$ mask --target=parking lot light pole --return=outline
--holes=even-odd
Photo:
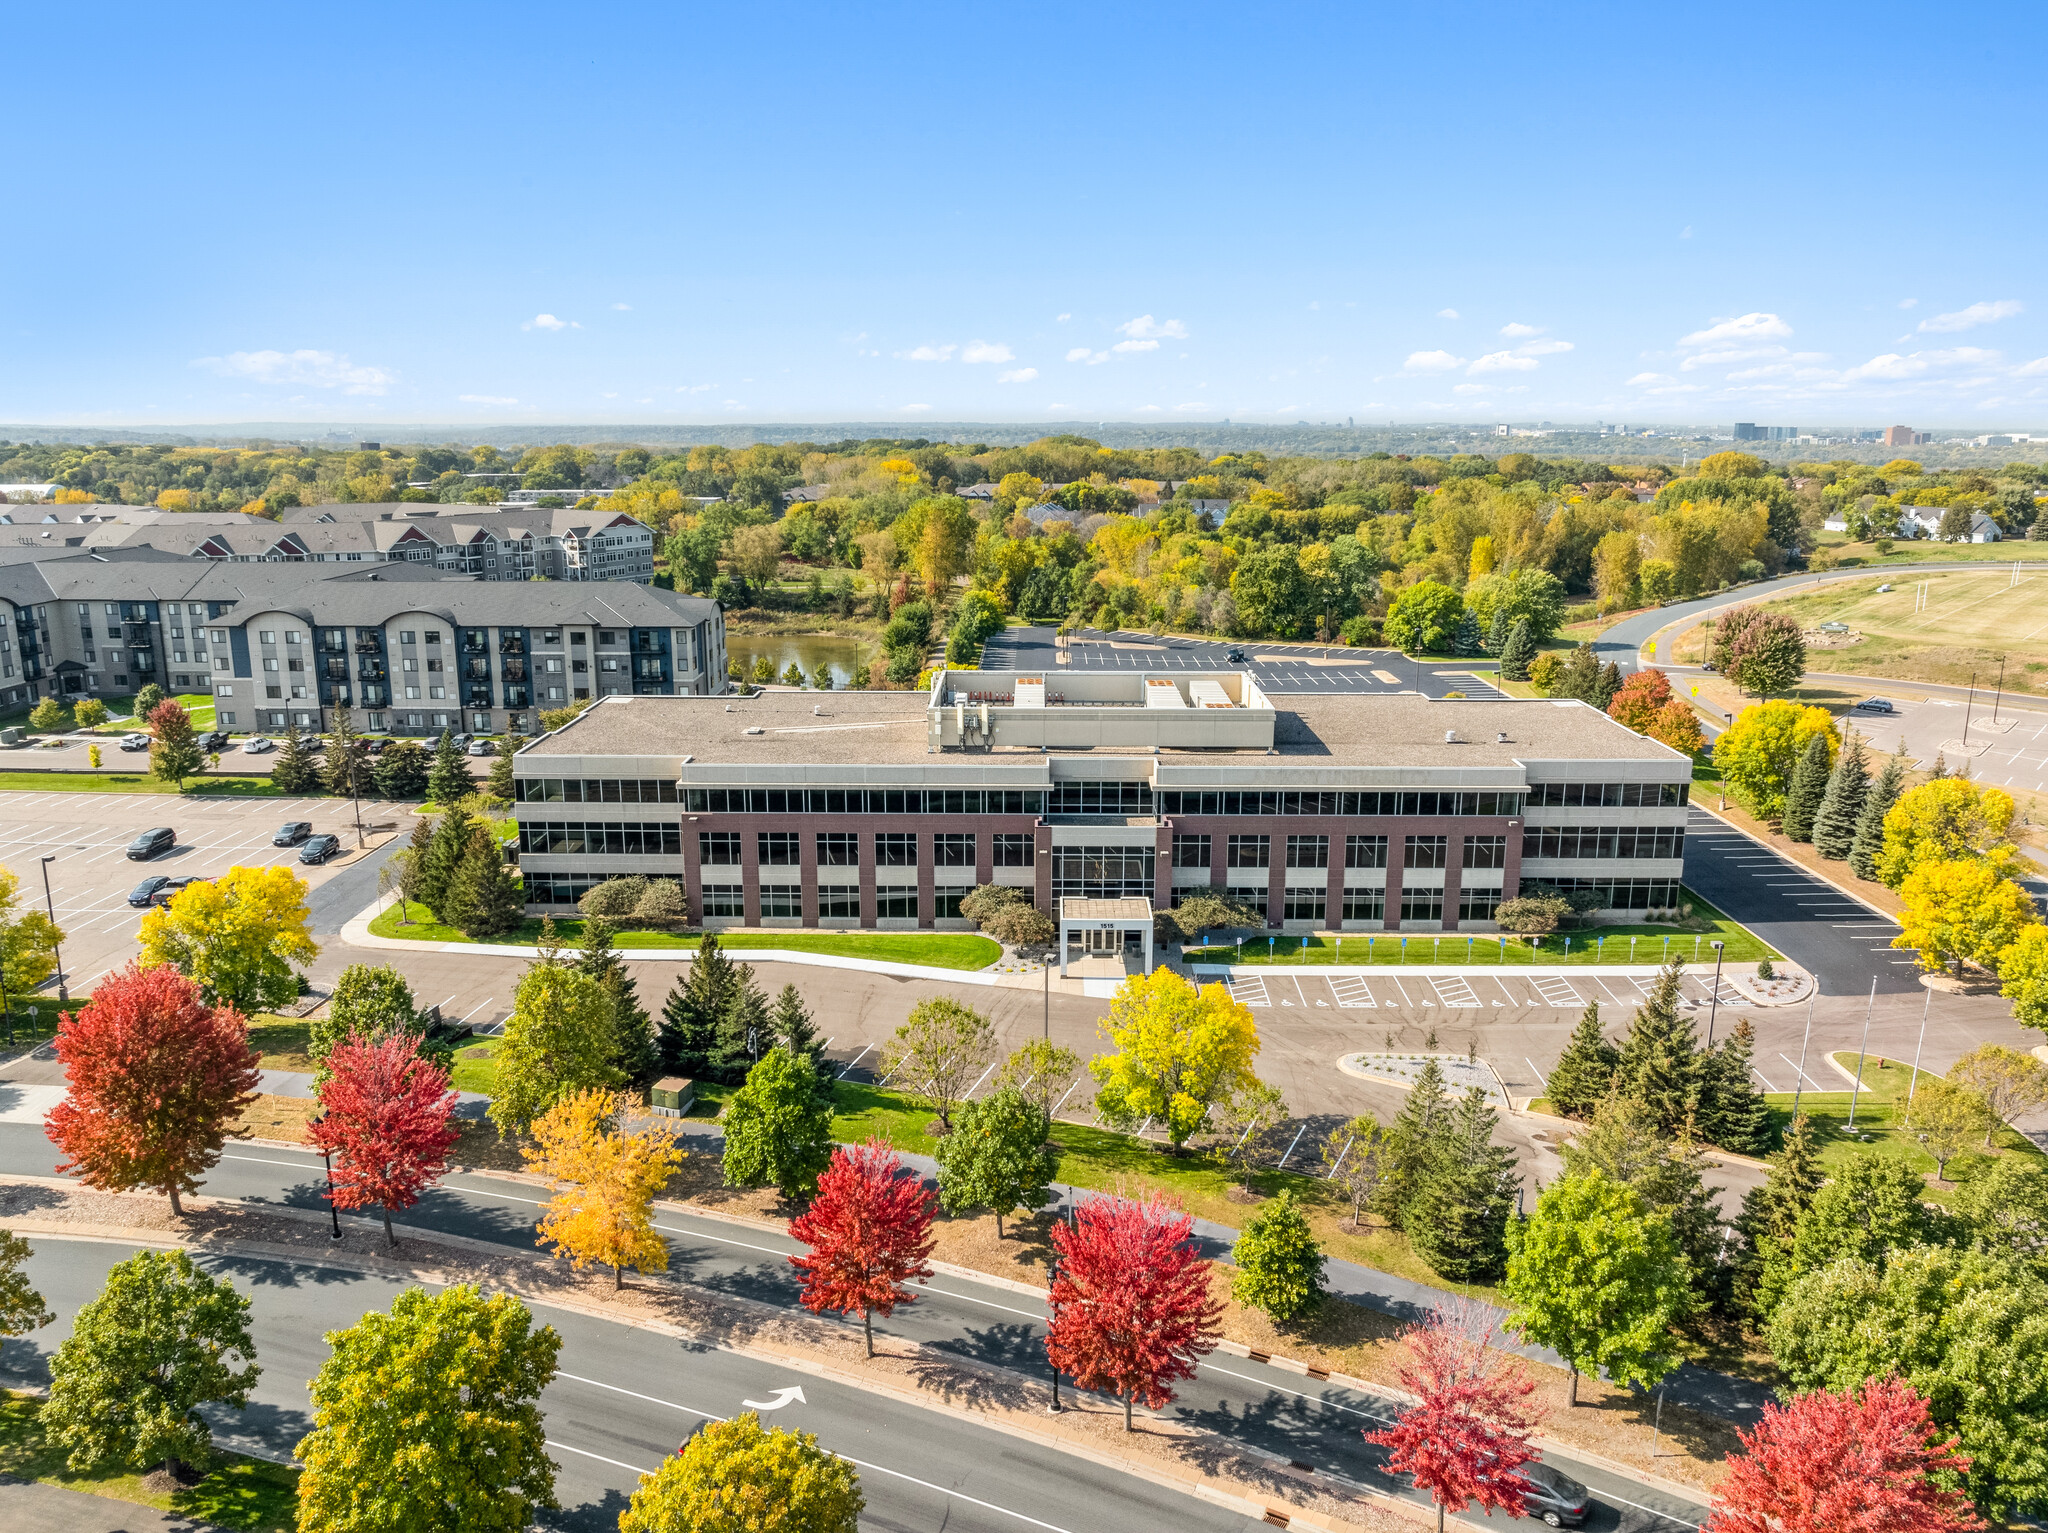
[[[1711,945],[1717,953],[1715,978],[1713,989],[1710,995],[1710,1012],[1709,1035],[1707,1043],[1710,1048],[1713,1042],[1724,951],[1724,943],[1717,939]]]
[[[41,856],[42,873],[46,894],[46,905],[53,930],[56,926],[53,900],[48,875],[48,865],[55,860],[55,854]],[[60,1004],[68,1003],[68,989],[61,956],[61,944],[53,941],[53,952],[56,957]]]
[[[326,1196],[330,1206],[331,1232],[330,1239],[335,1242],[344,1238],[339,1226],[337,1209],[335,1201],[330,1149],[323,1144],[322,1151],[326,1182]],[[324,1110],[312,1120],[316,1125],[324,1120],[327,1114]]]

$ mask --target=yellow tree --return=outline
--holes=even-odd
[[[2048,1104],[2048,1066],[2029,1054],[1995,1043],[1983,1044],[1956,1062],[1948,1071],[1948,1079],[1982,1097],[1993,1120],[1986,1126],[1985,1148],[1991,1148],[1994,1128]]]
[[[1923,862],[1907,875],[1899,890],[1904,907],[1901,919],[1902,932],[1890,946],[1917,951],[1921,968],[1929,973],[1970,962],[1990,968],[2036,918],[2031,897],[1988,859],[1975,859]]]
[[[310,963],[320,951],[311,936],[306,883],[287,867],[235,867],[217,879],[194,882],[144,917],[139,932],[143,967],[170,965],[199,985],[209,1004],[227,1004],[246,1014],[280,1008],[299,994],[299,975],[291,965]]]
[[[667,1271],[667,1247],[653,1226],[652,1201],[685,1156],[670,1134],[657,1130],[634,1134],[620,1131],[616,1124],[630,1104],[627,1096],[590,1088],[566,1097],[532,1123],[533,1145],[523,1151],[529,1169],[556,1185],[556,1194],[543,1211],[537,1233],[578,1269],[593,1261],[614,1267],[615,1288],[623,1286],[623,1267],[630,1264],[638,1272]]]
[[[1212,1105],[1251,1080],[1251,1064],[1261,1045],[1250,1008],[1233,1000],[1221,983],[1198,988],[1172,970],[1165,968],[1127,979],[1118,991],[1104,1029],[1117,1051],[1094,1058],[1088,1066],[1098,1085],[1097,1104],[1111,1123],[1135,1127],[1151,1120],[1165,1130],[1176,1153],[1202,1127]]]
[[[23,900],[18,875],[0,866],[0,1011],[11,1005],[13,999],[35,989],[56,970],[55,951],[65,935],[32,900]]]
[[[2048,1029],[2048,925],[2036,923],[2023,929],[2011,944],[1998,955],[1998,971],[2001,982],[2001,994],[2012,1002],[2014,1018],[2025,1026]]]
[[[1878,877],[1889,887],[1901,890],[1908,877],[1921,863],[1987,857],[2002,864],[2011,846],[2009,833],[2015,810],[2013,798],[1998,788],[1984,788],[1964,779],[1949,777],[1926,782],[1903,792],[1884,817],[1884,846],[1878,857]]]
[[[1713,759],[1731,789],[1761,819],[1775,819],[1782,812],[1791,771],[1815,734],[1826,736],[1831,760],[1840,743],[1833,721],[1825,709],[1775,700],[1745,708],[1716,742]]]
[[[1480,535],[1473,540],[1468,561],[1468,579],[1477,580],[1492,573],[1496,565],[1495,539],[1490,535]]]

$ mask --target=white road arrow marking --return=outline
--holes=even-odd
[[[808,1403],[800,1386],[793,1386],[774,1391],[770,1401],[762,1402],[743,1399],[742,1403],[746,1408],[758,1411],[772,1411],[782,1408],[793,1401],[800,1403]]]

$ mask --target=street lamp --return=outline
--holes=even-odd
[[[1061,1413],[1064,1409],[1060,1397],[1060,1371],[1050,1352],[1049,1339],[1050,1324],[1057,1319],[1058,1311],[1052,1299],[1052,1292],[1059,1280],[1061,1261],[1056,1254],[1050,1263],[1048,1286],[1048,1308],[1052,1311],[1048,1325],[1048,1363],[1052,1379],[1052,1399],[1048,1409],[1049,1414]]]
[[[337,1207],[335,1201],[330,1149],[323,1143],[322,1152],[327,1186],[326,1195],[330,1209],[331,1231],[330,1240],[335,1241],[342,1240],[343,1234],[339,1227]],[[312,1120],[315,1125],[322,1123],[327,1115],[324,1110]]]
[[[1724,951],[1724,943],[1718,939],[1710,944],[1716,952],[1716,970],[1714,984],[1710,999],[1710,1017],[1708,1047],[1713,1045],[1715,1018],[1717,1012],[1718,1000]]]
[[[54,934],[56,926],[53,900],[48,875],[48,865],[55,860],[55,854],[41,856],[42,873],[46,894],[46,906]],[[57,963],[60,1005],[68,1003],[68,989],[61,956],[61,944],[53,940],[53,950]]]

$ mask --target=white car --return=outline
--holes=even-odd
[[[256,735],[245,740],[242,748],[245,753],[258,754],[269,751],[275,748],[274,742],[267,737]]]
[[[123,736],[120,742],[120,749],[124,751],[140,751],[149,749],[152,742],[150,736],[144,733],[132,732]]]
[[[471,742],[467,749],[467,755],[474,757],[491,757],[497,754],[497,746],[493,741],[479,739]]]

